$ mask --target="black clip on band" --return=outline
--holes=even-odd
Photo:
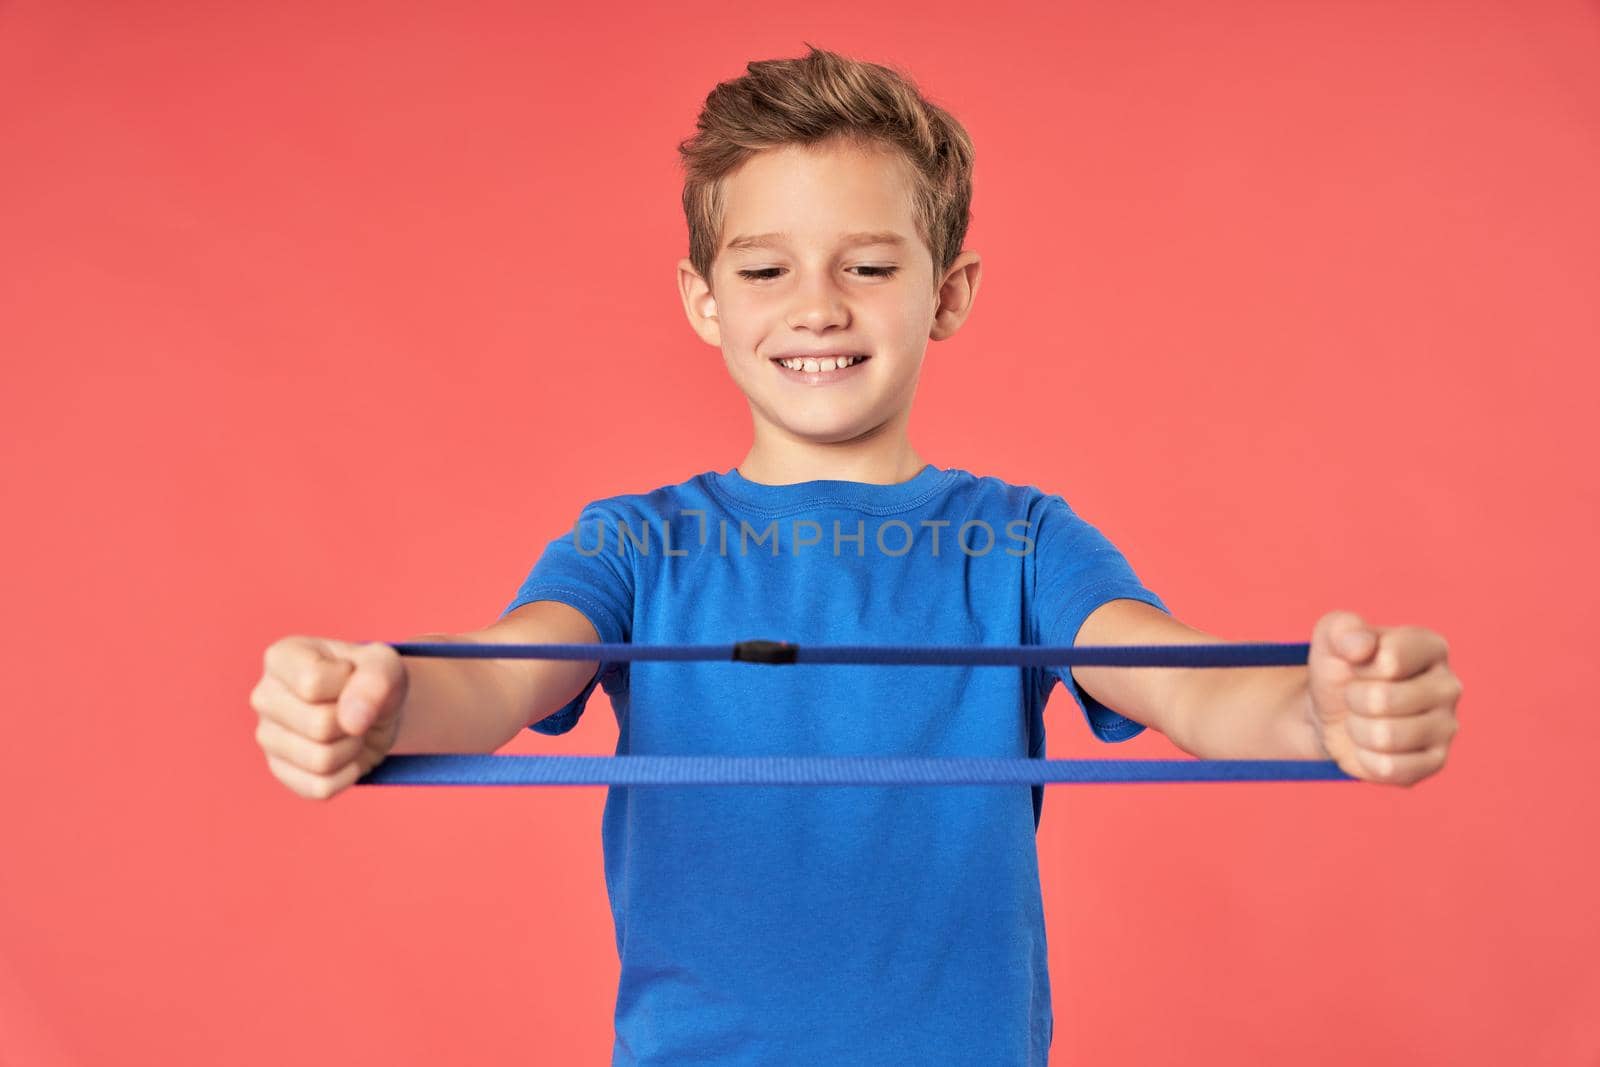
[[[796,662],[798,646],[789,642],[764,639],[751,639],[737,642],[733,647],[731,660],[773,664],[788,664]]]

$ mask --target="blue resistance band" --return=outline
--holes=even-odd
[[[1079,783],[1356,780],[1331,761],[1289,760],[1061,760],[987,757],[575,756],[393,754],[357,781],[357,785],[581,785],[662,786],[757,785],[809,786],[1004,785]],[[1152,646],[905,646],[803,645],[757,638],[728,644],[642,645],[627,643],[536,644],[390,643],[399,655],[451,658],[543,658],[602,662],[719,660],[761,664],[869,664],[1019,666],[1223,667],[1301,665],[1309,659],[1308,643],[1246,643]]]

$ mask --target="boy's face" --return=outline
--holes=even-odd
[[[927,342],[954,334],[969,310],[981,273],[976,252],[963,252],[935,287],[931,252],[918,235],[912,211],[909,164],[888,150],[786,146],[755,155],[726,180],[723,228],[709,286],[685,259],[679,263],[679,283],[691,324],[706,342],[721,347],[726,367],[751,404],[759,444],[776,436],[791,442],[842,443],[905,430]],[[866,354],[869,358],[830,382],[796,375],[774,360],[784,353]],[[883,235],[869,243],[855,243],[850,236],[862,233]],[[739,239],[764,235],[763,242],[750,246]]]

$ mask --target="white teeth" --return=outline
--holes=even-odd
[[[849,357],[825,357],[819,360],[810,358],[782,360],[781,364],[790,369],[808,372],[829,371],[840,369],[853,365],[861,360],[862,356],[851,356]]]

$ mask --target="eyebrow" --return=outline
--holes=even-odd
[[[735,251],[774,247],[792,238],[786,231],[751,235],[742,235],[732,238],[723,246],[725,250]],[[894,231],[867,231],[846,234],[841,237],[841,244],[848,246],[880,244],[902,246],[908,243],[906,238]]]

